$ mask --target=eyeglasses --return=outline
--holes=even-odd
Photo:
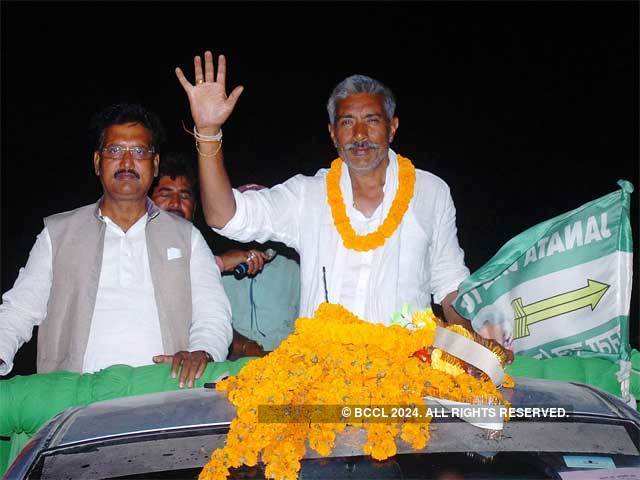
[[[140,146],[136,146],[128,147],[121,145],[114,144],[109,146],[103,147],[102,152],[104,156],[115,159],[122,159],[126,151],[130,152],[132,157],[137,160],[146,159],[151,157],[155,152],[153,148],[148,148]]]

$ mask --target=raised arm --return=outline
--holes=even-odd
[[[199,136],[220,137],[219,139],[207,138],[197,142],[201,196],[205,218],[209,226],[221,228],[233,217],[236,207],[234,198],[223,160],[221,128],[233,110],[238,99],[243,90],[242,86],[236,87],[227,97],[225,84],[226,72],[226,61],[223,55],[219,55],[217,73],[214,78],[214,65],[211,51],[205,51],[204,73],[200,56],[194,57],[195,86],[188,81],[180,68],[176,68],[176,74],[188,97],[192,116]]]

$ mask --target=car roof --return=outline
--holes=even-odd
[[[226,400],[226,395],[211,389],[199,388],[134,396],[99,402],[75,409],[59,418],[60,426],[47,447],[60,447],[99,439],[151,432],[167,431],[203,427],[227,427],[235,416],[235,408]],[[537,379],[517,378],[516,388],[503,390],[504,397],[514,407],[561,407],[575,415],[581,415],[616,418],[626,418],[619,404],[615,404],[612,399],[595,389],[579,384]]]

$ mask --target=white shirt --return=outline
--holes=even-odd
[[[164,353],[153,286],[151,279],[145,234],[147,219],[146,214],[125,232],[107,217],[101,217],[106,223],[102,267],[83,369],[85,373],[94,372],[115,364],[138,366],[152,364],[152,357]],[[21,345],[31,338],[33,326],[38,325],[45,319],[52,282],[52,250],[50,237],[46,226],[38,236],[25,267],[21,269],[13,288],[3,295],[3,303],[0,307],[0,358],[6,362],[0,366],[0,375],[5,375],[11,371],[15,354]],[[189,351],[205,350],[217,361],[225,361],[232,336],[230,305],[223,288],[220,273],[213,256],[200,232],[193,226],[191,238],[191,256],[190,269],[192,300],[192,321],[189,338]]]
[[[366,252],[361,252],[357,255],[346,254],[346,265],[344,269],[344,274],[340,276],[340,296],[339,303],[362,319],[365,315],[366,294],[372,270],[375,250],[370,250]],[[383,198],[383,202],[376,208],[371,217],[367,217],[355,207],[353,200],[351,189],[345,187],[351,183],[347,169],[343,167],[341,178],[341,191],[346,192],[345,201],[347,214],[355,231],[362,235],[375,231],[384,222],[383,211],[385,203]],[[392,169],[387,169],[385,183],[383,187],[383,195],[388,190],[387,186],[394,181],[390,178]]]
[[[383,246],[368,252],[359,252],[345,248],[334,225],[326,194],[326,169],[322,169],[313,177],[298,175],[270,189],[241,193],[235,189],[236,213],[223,228],[213,230],[240,242],[274,240],[283,242],[299,251],[301,259],[301,316],[311,316],[319,304],[325,300],[323,272],[325,266],[329,302],[340,303],[370,322],[389,324],[392,314],[407,303],[416,309],[430,306],[432,293],[436,304],[455,289],[470,274],[464,263],[464,253],[458,245],[454,206],[447,184],[434,175],[417,169],[414,196],[399,227]],[[390,150],[382,204],[369,220],[352,206],[353,198],[348,168],[343,168],[340,186],[352,226],[360,235],[375,230],[387,215],[398,188],[398,167],[396,153]]]

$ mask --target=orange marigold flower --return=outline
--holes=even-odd
[[[350,224],[344,203],[344,199],[340,189],[340,181],[343,162],[340,158],[334,160],[326,177],[327,201],[330,207],[335,227],[341,237],[345,247],[357,251],[368,251],[382,246],[386,241],[396,231],[408,209],[410,203],[413,197],[415,185],[415,168],[409,159],[397,155],[399,170],[398,174],[399,184],[396,194],[385,219],[377,230],[365,235],[358,235]]]
[[[429,438],[429,423],[388,424],[348,421],[322,407],[328,405],[421,405],[426,394],[468,403],[483,402],[505,403],[499,390],[486,378],[475,379],[459,366],[460,361],[436,349],[432,353],[431,364],[419,361],[411,353],[432,346],[437,322],[431,311],[418,312],[412,316],[412,329],[396,325],[388,327],[363,321],[339,305],[324,303],[319,306],[313,318],[299,318],[295,323],[295,331],[274,351],[265,357],[249,362],[236,376],[217,383],[217,390],[226,393],[230,402],[235,405],[237,417],[232,421],[224,448],[215,451],[199,476],[201,480],[224,480],[229,470],[242,464],[255,465],[259,460],[265,464],[265,473],[268,478],[293,479],[297,477],[307,444],[321,455],[330,455],[337,437],[348,425],[366,430],[368,436],[362,450],[380,461],[396,454],[398,435],[416,449],[424,448]],[[299,406],[319,406],[308,410],[310,417],[302,423],[287,423],[287,419],[274,419],[282,423],[260,422],[260,405]]]

